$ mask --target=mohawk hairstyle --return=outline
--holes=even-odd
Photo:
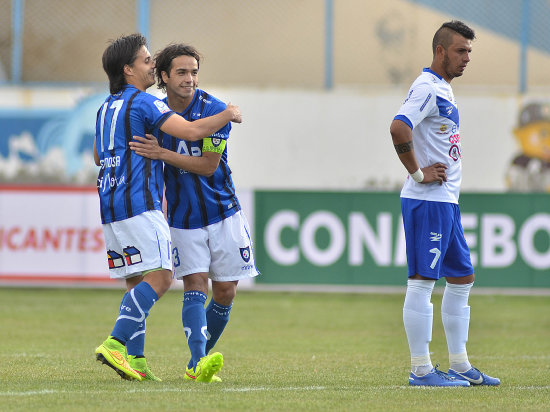
[[[444,49],[447,49],[452,42],[452,34],[458,34],[469,40],[475,40],[475,33],[473,29],[472,29],[461,21],[454,20],[449,22],[443,23],[441,27],[437,30],[434,36],[432,44],[432,51],[435,56],[436,46],[441,44]]]

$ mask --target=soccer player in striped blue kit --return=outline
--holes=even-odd
[[[138,154],[165,161],[165,176],[168,219],[172,236],[174,271],[176,278],[183,278],[184,290],[182,321],[191,355],[184,379],[206,382],[222,380],[216,375],[223,365],[223,355],[218,352],[209,354],[227,324],[239,280],[259,275],[255,265],[249,227],[236,195],[227,158],[227,141],[231,127],[229,123],[215,133],[199,142],[181,141],[160,130],[159,137],[160,147],[153,135],[142,138],[136,137],[131,146]],[[200,56],[193,46],[182,44],[171,44],[155,55],[158,87],[166,90],[167,96],[165,103],[192,123],[225,110],[225,104],[205,91],[197,88]],[[212,297],[206,309],[209,277],[212,282]]]
[[[473,30],[460,21],[452,21],[443,24],[435,33],[432,44],[433,60],[430,68],[426,68],[411,86],[407,98],[392,122],[390,130],[395,148],[402,163],[410,174],[401,190],[401,203],[406,242],[406,250],[408,265],[408,281],[403,310],[403,319],[411,356],[410,385],[437,386],[500,385],[500,380],[484,374],[470,364],[466,349],[470,319],[469,294],[474,281],[474,273],[469,251],[463,231],[458,203],[461,180],[461,149],[458,108],[450,84],[451,80],[462,75],[469,61],[475,34]],[[444,276],[446,280],[441,309],[442,319],[448,346],[450,366],[447,374],[434,368],[430,359],[429,344],[432,335],[433,309],[431,297],[435,281]]]
[[[122,300],[116,322],[110,335],[96,350],[96,359],[111,367],[124,379],[147,380],[160,380],[151,373],[143,354],[145,326],[145,320],[152,306],[170,288],[172,277],[171,240],[168,226],[162,212],[163,171],[162,162],[141,157],[130,150],[129,143],[134,135],[161,130],[179,138],[198,140],[210,135],[230,121],[241,122],[240,108],[229,105],[226,110],[210,118],[191,123],[176,114],[161,100],[144,91],[154,84],[154,63],[146,45],[146,39],[139,33],[115,39],[106,49],[102,57],[103,67],[109,78],[110,94],[98,111],[94,147],[95,162],[100,167],[97,184],[100,201],[100,207],[111,278],[125,279],[127,291]]]

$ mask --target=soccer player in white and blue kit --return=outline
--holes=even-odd
[[[410,385],[438,386],[500,385],[500,380],[486,375],[470,364],[466,349],[470,319],[469,294],[474,281],[474,272],[468,247],[465,240],[458,203],[461,180],[461,148],[458,108],[450,84],[451,80],[462,75],[469,61],[475,34],[473,30],[460,21],[451,21],[443,24],[434,35],[432,46],[433,52],[433,61],[412,84],[407,98],[392,122],[390,130],[395,148],[402,163],[410,174],[401,190],[401,203],[406,242],[406,250],[408,265],[408,280],[403,312],[403,319],[411,356]],[[446,277],[446,285],[443,296],[441,312],[449,353],[450,368],[447,373],[434,368],[430,359],[429,344],[432,336],[433,308],[431,297],[435,282],[442,277]]]
[[[156,159],[162,159],[165,163],[167,212],[173,246],[174,276],[184,282],[184,295],[182,311],[182,322],[191,354],[191,358],[186,368],[185,379],[206,382],[219,381],[217,374],[223,364],[223,356],[220,352],[209,353],[218,340],[228,321],[239,280],[259,275],[255,265],[249,227],[236,195],[227,158],[227,142],[231,128],[229,123],[215,133],[199,142],[181,141],[161,131],[158,136],[161,148],[154,137],[138,138],[130,145],[138,154]],[[200,56],[193,46],[182,44],[171,44],[155,55],[157,78],[159,88],[166,90],[167,96],[165,100],[169,107],[191,122],[214,115],[225,109],[225,104],[205,91],[197,88]],[[209,277],[212,282],[212,297],[205,310],[209,286]]]
[[[143,354],[145,326],[145,320],[152,306],[170,287],[172,278],[171,240],[168,226],[162,212],[163,171],[162,162],[141,157],[130,150],[129,143],[134,135],[161,130],[181,139],[198,140],[211,134],[230,121],[241,121],[240,110],[234,105],[215,116],[192,123],[175,114],[163,101],[145,92],[147,88],[154,84],[154,63],[146,46],[146,40],[140,33],[118,38],[109,45],[102,56],[103,67],[109,78],[110,94],[98,110],[94,146],[95,163],[100,167],[97,183],[110,277],[125,280],[127,291],[122,300],[117,320],[110,335],[96,350],[96,359],[114,369],[123,379],[148,380],[161,380],[151,373]]]

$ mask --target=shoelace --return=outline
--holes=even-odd
[[[452,377],[451,377],[446,373],[437,369],[439,366],[439,364],[436,364],[435,368],[434,366],[434,372],[444,379],[446,380],[450,380],[451,381],[456,380]]]

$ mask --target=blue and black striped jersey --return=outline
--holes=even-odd
[[[203,227],[218,222],[231,216],[242,209],[236,195],[227,158],[227,147],[225,147],[218,167],[212,176],[208,177],[188,172],[167,164],[164,168],[168,217],[168,222],[171,227],[183,229],[193,229]],[[195,142],[187,142],[159,132],[159,143],[166,148],[184,155],[202,156],[203,145],[219,146],[227,141],[231,127],[230,122],[208,138]],[[217,114],[225,109],[226,105],[220,100],[197,88],[192,102],[181,115],[188,121],[192,121]]]
[[[161,161],[148,159],[135,154],[128,145],[134,135],[143,136],[147,133],[157,132],[165,120],[173,113],[163,101],[128,84],[122,91],[108,97],[98,111],[96,123],[96,146],[100,161],[100,169],[97,181],[97,186],[100,199],[101,219],[104,224],[129,218],[149,210],[162,210],[163,173]]]

